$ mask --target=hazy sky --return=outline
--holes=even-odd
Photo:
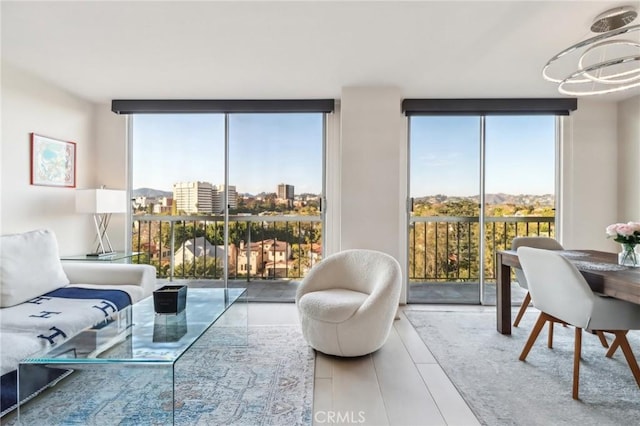
[[[240,193],[276,192],[278,183],[294,184],[296,194],[307,192],[320,193],[322,188],[322,114],[236,114],[229,117],[229,182]],[[178,114],[174,115],[134,115],[133,134],[133,188],[147,187],[171,191],[174,182],[187,181],[204,181],[216,184],[224,184],[224,116],[219,114]]]
[[[412,117],[410,123],[411,144],[410,149],[410,192],[413,197],[438,194],[467,196],[479,194],[480,147],[479,142],[480,118],[468,116],[448,117],[432,116],[428,117]],[[555,157],[555,116],[487,116],[486,121],[486,159],[485,170],[486,176],[485,189],[486,193],[532,194],[542,195],[554,192]]]
[[[307,192],[320,193],[322,186],[322,114],[234,114],[229,116],[229,157],[230,183],[241,193],[275,192],[279,183],[294,184],[296,194]],[[133,119],[133,188],[146,187],[170,191],[174,182],[199,180],[219,184],[224,183],[224,116],[220,114],[178,114],[174,115],[135,115]],[[479,194],[479,117],[412,117],[410,123],[410,192],[413,197],[437,194],[469,196]],[[514,116],[493,116],[486,119],[487,142],[486,147],[486,189],[487,193],[540,194],[554,193],[555,118],[551,116],[520,117]]]

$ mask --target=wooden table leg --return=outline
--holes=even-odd
[[[507,265],[502,264],[502,254],[496,254],[496,271],[497,269],[496,291],[497,329],[501,334],[510,335],[511,333],[511,284],[510,280],[511,276],[511,267]]]

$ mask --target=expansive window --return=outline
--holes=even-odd
[[[130,116],[132,223],[131,250],[141,253],[138,261],[156,266],[159,278],[187,281],[190,285],[207,286],[249,286],[249,296],[257,300],[293,300],[296,283],[322,257],[323,221],[321,206],[323,191],[323,165],[325,114],[321,112],[157,113],[136,113]]]
[[[557,128],[559,111],[513,111],[514,103],[499,104],[478,102],[470,107],[462,101],[452,102],[448,100],[443,103],[433,102],[404,105],[409,114],[409,192],[411,199],[409,217],[408,253],[409,301],[432,303],[495,303],[495,250],[510,248],[514,236],[539,235],[555,237],[556,189]],[[525,294],[514,285],[514,299]],[[576,105],[567,104],[565,114]],[[477,111],[486,108],[487,112]]]

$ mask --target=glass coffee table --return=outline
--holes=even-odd
[[[170,422],[175,421],[175,366],[179,359],[215,324],[214,345],[237,346],[246,346],[248,337],[247,292],[244,288],[213,289],[187,288],[186,309],[177,314],[155,314],[153,295],[111,316],[102,322],[86,329],[44,354],[22,360],[18,368],[18,392],[21,401],[29,398],[29,382],[32,377],[46,373],[45,369],[72,370],[118,368],[150,369],[150,373],[160,378],[158,387],[165,390],[159,393],[165,396],[162,406],[164,410],[170,411]],[[39,401],[35,400],[18,406],[18,422],[29,423]],[[71,398],[82,397],[74,394]]]

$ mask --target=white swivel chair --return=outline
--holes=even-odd
[[[640,329],[640,306],[624,301],[594,294],[585,279],[576,267],[570,261],[553,251],[521,246],[518,250],[518,256],[526,276],[533,304],[541,313],[518,359],[525,360],[542,328],[546,322],[567,324],[575,326],[575,341],[573,383],[573,398],[578,400],[579,374],[582,328],[613,333],[616,337],[612,348],[620,346],[639,388],[640,386],[640,370],[626,336],[629,329]]]
[[[392,256],[378,251],[361,249],[344,250],[328,257],[313,267],[302,281],[297,291],[295,299],[301,323],[303,335],[310,346],[317,350],[326,354],[349,357],[366,355],[379,349],[385,342],[390,332],[398,306],[402,282],[401,266]]]
[[[517,250],[519,247],[524,246],[550,250],[563,250],[563,246],[555,239],[548,237],[515,237],[512,242],[512,250]],[[529,292],[527,291],[513,324],[517,328],[531,300]],[[521,288],[528,290],[528,284],[525,276],[521,268],[515,268],[515,273],[518,284]]]

